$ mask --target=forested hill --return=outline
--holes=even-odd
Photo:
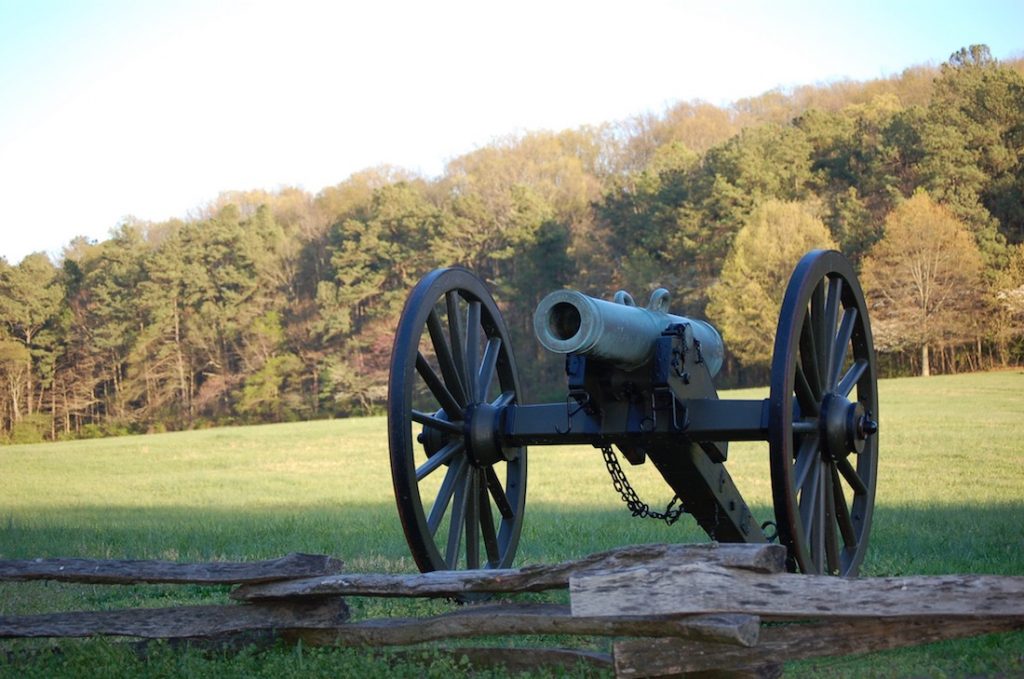
[[[726,385],[763,380],[783,287],[801,252],[816,246],[838,247],[856,263],[870,301],[876,340],[886,372],[971,370],[1022,362],[1024,351],[1024,60],[997,63],[983,45],[958,51],[941,67],[914,67],[893,78],[775,91],[722,108],[697,101],[595,128],[529,133],[502,139],[451,161],[440,178],[424,178],[398,168],[369,169],[313,196],[298,189],[226,194],[189,220],[158,223],[126,221],[105,242],[72,241],[57,264],[40,253],[0,267],[0,432],[7,441],[187,427],[216,423],[326,417],[373,411],[383,403],[393,329],[408,289],[430,269],[458,263],[485,278],[507,316],[531,399],[553,396],[561,379],[559,361],[545,358],[529,332],[532,310],[545,292],[568,285],[602,297],[624,287],[640,300],[658,285],[672,290],[674,311],[711,319],[731,350],[723,375]]]

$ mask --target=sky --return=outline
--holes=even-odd
[[[1024,56],[1024,0],[929,1],[865,0],[858,2],[626,0],[409,1],[379,0],[351,2],[184,0],[0,0],[0,256],[15,264],[32,251],[44,251],[56,258],[76,235],[102,241],[125,218],[158,221],[195,214],[223,191],[299,187],[314,194],[369,166],[394,165],[432,177],[443,173],[446,162],[504,136],[532,130],[562,130],[660,112],[679,101],[704,100],[720,106],[776,88],[890,76],[914,65],[943,63],[958,48],[984,42],[998,59]]]

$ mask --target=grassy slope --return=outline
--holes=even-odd
[[[181,559],[256,559],[296,551],[337,554],[354,570],[414,571],[394,513],[383,419],[369,419],[262,426],[0,448],[0,558],[60,556]],[[871,548],[863,570],[866,575],[967,572],[1024,575],[1024,372],[890,380],[881,384],[882,456]],[[598,452],[589,448],[535,448],[531,453],[528,509],[518,564],[552,561],[629,543],[706,540],[702,532],[686,519],[673,527],[630,518],[611,488]],[[334,672],[342,665],[355,675],[384,670],[357,653],[281,651],[220,661],[167,651],[142,664],[102,641],[68,645],[64,654],[0,668],[0,672],[74,675],[77,668],[103,666],[108,674],[181,673],[253,675],[253,667]],[[846,660],[798,664],[792,670],[852,675],[915,675],[1024,672],[1024,634],[1013,634]],[[226,592],[196,588],[59,586],[54,584],[0,585],[0,614],[224,600]],[[761,521],[772,515],[765,444],[733,445],[728,467]],[[626,469],[642,497],[654,506],[668,499],[668,489],[650,465]],[[380,615],[441,610],[442,603],[355,601],[358,615]],[[1,650],[37,648],[33,642],[5,642]],[[724,396],[759,397],[764,392],[746,391]],[[451,670],[439,660],[434,665],[439,675]]]

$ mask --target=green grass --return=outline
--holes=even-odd
[[[335,554],[352,570],[398,572],[414,571],[394,510],[383,418],[366,418],[4,447],[0,451],[0,558],[76,557],[190,560],[270,558],[294,551]],[[865,575],[980,573],[1024,575],[1024,372],[888,380],[881,383],[881,459],[871,547],[862,570]],[[704,534],[687,518],[672,527],[631,518],[612,489],[598,451],[581,447],[532,449],[527,513],[517,564],[551,562],[632,543],[706,541]],[[158,646],[143,660],[110,640],[60,642],[60,653],[42,652],[50,644],[33,641],[1,642],[0,676],[279,676],[285,674],[350,676],[450,674],[460,668],[440,657],[419,665],[387,665],[364,652],[284,648],[216,657]],[[844,659],[791,664],[789,673],[840,676],[946,676],[1024,674],[1024,632]],[[78,586],[49,583],[0,584],[0,615],[227,601],[227,588]],[[763,444],[732,444],[728,468],[760,520],[771,518],[767,447]],[[445,602],[356,599],[352,606],[359,617],[428,613],[448,609]],[[650,465],[625,468],[642,498],[655,507],[669,499],[668,488]],[[724,397],[763,397],[764,391],[724,393]],[[602,648],[605,640],[579,640]]]

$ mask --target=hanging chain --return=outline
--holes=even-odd
[[[618,461],[616,453],[609,444],[601,448],[602,453],[615,490],[619,493],[633,516],[643,518],[647,517],[665,521],[667,525],[672,525],[685,513],[685,509],[678,495],[674,496],[667,506],[664,512],[652,511],[647,503],[642,502],[634,489],[629,482]]]

